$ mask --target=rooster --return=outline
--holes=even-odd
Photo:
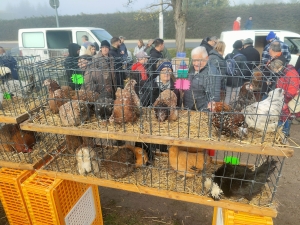
[[[267,99],[264,100],[259,102],[256,102],[246,107],[244,111],[245,116],[245,120],[249,127],[254,128],[254,129],[262,132],[266,131],[267,132],[273,132],[276,130],[284,101],[284,93],[283,89],[279,88],[276,88],[276,89],[270,92],[269,93]]]
[[[130,122],[135,122],[139,117],[139,113],[140,101],[136,93],[134,88],[137,82],[132,79],[125,85],[124,89],[118,88],[116,92],[116,99],[114,102],[114,107],[113,112],[109,120],[111,123],[115,123],[120,124]]]
[[[206,163],[207,164],[211,162],[211,158],[207,156],[207,161],[205,162],[205,158],[203,149],[198,149],[198,151],[194,153],[194,148],[192,152],[186,151],[185,151],[181,148],[177,146],[171,146],[169,149],[169,162],[172,169],[176,170],[176,171],[179,175],[189,177],[187,178],[192,177],[196,175],[201,171],[203,170],[204,166],[205,163]]]
[[[173,121],[177,120],[178,116],[178,112],[176,109],[177,101],[177,97],[175,93],[172,90],[168,89],[160,93],[159,97],[156,100],[153,105],[155,108],[154,107],[155,115],[156,117],[159,122],[163,122],[168,119],[170,120],[168,121]]]
[[[233,110],[237,112],[241,112],[247,106],[256,102],[256,99],[253,92],[253,85],[249,82],[245,82],[241,88],[237,99],[236,100],[229,103],[229,104]]]
[[[213,182],[219,186],[226,197],[233,197],[231,196],[239,197],[243,197],[250,201],[251,201],[253,197],[261,192],[265,184],[268,180],[270,176],[274,171],[276,167],[276,160],[267,161],[266,161],[254,171],[253,171],[246,166],[226,164],[224,164],[219,168],[215,171],[214,176]]]
[[[226,135],[228,137],[232,137],[230,136],[241,138],[246,137],[248,132],[247,128],[247,124],[245,123],[245,119],[244,115],[232,112],[232,110],[230,106],[225,103],[221,102],[211,102],[213,103],[209,103],[208,108],[213,112],[212,119],[212,124],[216,130],[222,134],[222,135]]]
[[[0,132],[0,143],[1,141],[0,149],[9,152],[14,152],[12,151],[27,153],[32,151],[32,148],[36,142],[36,140],[34,132],[28,131],[21,131],[18,125],[16,124],[4,124],[1,129]]]

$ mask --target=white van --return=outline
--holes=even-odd
[[[58,56],[62,56],[68,54],[68,45],[71,43],[76,43],[80,45],[82,44],[82,36],[86,34],[89,38],[89,41],[95,44],[97,51],[98,51],[101,44],[101,41],[106,40],[110,41],[112,37],[106,30],[101,28],[87,27],[65,27],[61,28],[43,28],[21,29],[19,30],[18,35],[19,50],[23,56],[30,55],[40,55],[42,59],[46,59]]]
[[[226,45],[224,56],[225,56],[233,50],[233,45],[236,40],[251,38],[254,42],[253,44],[256,49],[262,54],[262,52],[264,48],[267,44],[266,38],[270,31],[271,30],[243,30],[239,31],[226,31],[221,33],[220,40],[224,41]],[[296,33],[288,31],[277,30],[273,30],[276,35],[279,39],[287,44],[291,53],[291,59],[290,64],[295,65],[299,55],[300,51],[300,35]]]

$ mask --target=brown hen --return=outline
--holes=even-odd
[[[225,103],[221,102],[214,102],[209,104],[208,108],[213,112],[212,119],[212,124],[217,131],[219,134],[219,131],[222,135],[226,135],[228,137],[235,137],[242,138],[247,135],[247,125],[245,122],[245,118],[243,114],[240,114],[232,111],[231,107]]]
[[[198,152],[194,153],[182,150],[185,148],[181,148],[177,146],[171,146],[169,149],[169,162],[171,167],[180,175],[188,177],[192,177],[196,175],[201,171],[202,171],[204,167],[204,163],[208,164],[211,162],[211,158],[207,156],[207,160],[205,163],[205,158],[203,149],[199,149]]]
[[[234,111],[240,112],[245,109],[245,107],[252,104],[256,102],[256,99],[253,92],[253,85],[249,82],[245,82],[241,88],[237,99],[236,100],[229,103],[229,104]]]
[[[168,89],[160,93],[159,97],[156,100],[153,105],[155,108],[154,107],[155,115],[156,117],[159,122],[162,122],[168,119],[169,121],[173,121],[177,120],[178,116],[178,112],[176,109],[177,101],[177,97],[175,93],[172,90]]]
[[[20,152],[26,153],[32,151],[32,148],[36,142],[36,140],[34,132],[28,131],[21,131],[18,125],[16,124],[6,124],[1,128],[0,133],[0,142],[1,142],[0,146],[0,150],[3,150],[9,152],[15,151]]]
[[[62,125],[67,126],[77,126],[86,121],[89,116],[88,113],[88,109],[86,104],[82,101],[71,101],[73,102],[68,102],[61,106],[60,105],[59,112],[59,113]]]
[[[56,80],[46,79],[43,84],[44,87],[45,85],[48,89],[49,107],[52,113],[58,113],[59,111],[59,107],[71,99],[75,92],[68,86],[64,86],[60,87]]]
[[[116,92],[116,99],[114,102],[114,107],[113,112],[109,120],[111,123],[115,123],[120,124],[130,122],[134,122],[138,119],[139,115],[139,111],[140,101],[137,95],[134,90],[134,86],[138,83],[134,80],[130,80],[126,85],[124,89],[118,88]]]

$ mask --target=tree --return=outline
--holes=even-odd
[[[154,4],[154,3],[147,7],[146,9],[151,9],[155,7],[163,5],[164,9],[165,10],[169,8],[170,6],[173,10],[173,17],[175,25],[175,32],[176,48],[178,52],[183,52],[185,49],[185,41],[186,33],[187,21],[186,17],[188,9],[188,8],[192,7],[196,7],[198,8],[206,6],[209,7],[218,7],[229,6],[229,0],[163,0],[162,3]],[[128,6],[134,2],[136,0],[127,0],[127,6]]]

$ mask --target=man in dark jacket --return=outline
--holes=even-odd
[[[120,50],[121,54],[125,60],[127,59],[128,55],[127,48],[124,42],[125,41],[125,37],[121,36],[119,38],[121,42],[120,46]]]
[[[150,51],[150,58],[148,62],[148,70],[150,71],[150,75],[149,79],[151,80],[156,78],[158,74],[156,73],[157,65],[156,65],[159,59],[163,59],[163,55],[162,52],[164,48],[164,40],[158,38],[158,39],[155,40],[153,44],[154,44],[154,49],[153,47]]]
[[[184,97],[183,101],[184,107],[194,110],[203,110],[207,109],[208,102],[214,101],[218,102],[220,99],[221,82],[222,76],[218,74],[217,68],[212,65],[208,64],[208,55],[204,46],[200,46],[193,49],[191,53],[192,62],[193,66],[189,74],[190,88],[189,90],[184,91]]]
[[[72,78],[73,75],[82,75],[82,73],[79,68],[78,65],[78,58],[81,46],[75,43],[70,43],[68,47],[69,56],[65,59],[64,66],[66,70],[66,76],[68,84],[73,90],[78,89],[80,89],[81,85],[82,84],[77,84]]]
[[[7,78],[17,80],[19,79],[18,70],[17,61],[12,56],[8,55],[3,47],[0,47],[0,66],[4,66],[9,68],[11,71],[11,77],[7,77]]]
[[[243,41],[243,48],[240,52],[246,57],[248,62],[247,65],[247,70],[245,74],[244,74],[246,78],[246,81],[250,80],[252,70],[257,67],[260,63],[260,54],[253,46],[253,40],[250,38],[248,38]]]
[[[208,54],[209,54],[212,49],[213,51],[214,46],[216,45],[217,41],[218,40],[216,36],[212,36],[214,37],[207,37],[204,39],[202,41],[200,45],[201,46],[205,47],[206,50]]]
[[[225,58],[226,61],[232,59],[234,59],[235,63],[234,62],[235,71],[233,71],[233,74],[227,74],[226,89],[225,103],[229,104],[231,101],[235,101],[237,99],[240,89],[240,88],[243,84],[245,80],[245,74],[247,71],[247,67],[246,65],[247,59],[241,52],[243,45],[241,40],[237,40],[233,45],[233,49],[232,53],[229,53]]]
[[[116,80],[117,87],[119,87],[123,88],[124,84],[125,74],[123,70],[123,60],[120,49],[121,42],[119,38],[117,37],[113,37],[111,40],[111,47],[109,53],[109,55],[113,57],[114,59],[114,65]]]

